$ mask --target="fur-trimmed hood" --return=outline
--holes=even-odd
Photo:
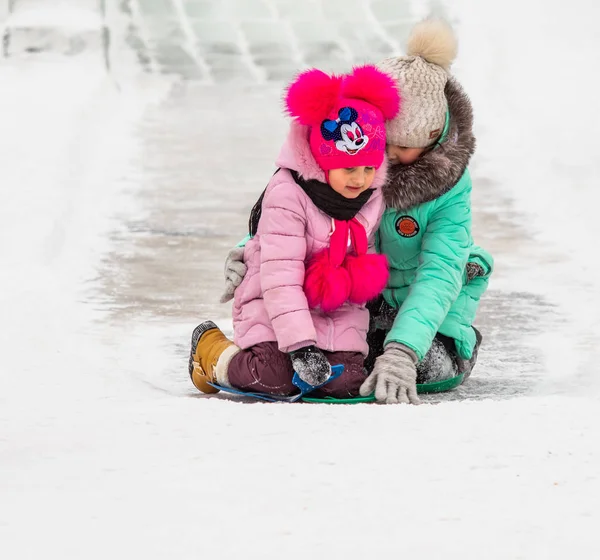
[[[436,199],[453,188],[462,176],[475,149],[475,140],[472,129],[473,123],[472,105],[467,95],[455,79],[449,78],[444,91],[448,102],[449,124],[447,135],[440,144],[409,165],[396,164],[388,167],[387,181],[383,188],[384,199],[388,208],[405,209]]]
[[[306,180],[316,180],[326,184],[326,179],[325,172],[320,168],[311,151],[309,141],[310,128],[300,124],[293,120],[290,125],[290,129],[286,140],[276,161],[278,167],[296,171]],[[388,165],[386,156],[383,163],[376,171],[374,180],[370,188],[377,189],[385,185]]]

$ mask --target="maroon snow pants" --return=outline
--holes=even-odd
[[[289,354],[280,351],[276,342],[263,342],[237,353],[232,359],[229,365],[228,374],[230,384],[237,389],[255,392],[261,392],[276,395],[291,395],[298,392],[298,388],[292,383],[293,369]],[[343,398],[358,396],[360,387],[366,378],[364,366],[364,356],[357,352],[323,352],[331,365],[343,364],[344,368],[342,375],[311,394],[313,396]]]

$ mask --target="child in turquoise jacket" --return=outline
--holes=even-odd
[[[377,235],[378,250],[389,258],[390,278],[382,299],[371,303],[370,355],[366,364],[371,373],[361,389],[363,396],[374,392],[378,401],[419,403],[415,384],[442,380],[460,374],[470,375],[482,337],[473,325],[480,298],[486,289],[493,266],[491,255],[473,243],[471,231],[471,180],[467,166],[476,146],[472,130],[472,107],[463,90],[447,71],[456,54],[456,41],[452,29],[443,21],[425,20],[414,28],[408,42],[407,56],[387,59],[377,65],[396,80],[404,94],[401,114],[386,124],[390,165],[387,183],[383,190],[387,208]]]
[[[386,59],[377,66],[396,79],[404,96],[400,115],[386,123],[389,162],[388,177],[383,193],[387,208],[377,234],[377,250],[388,257],[390,278],[382,297],[368,305],[371,316],[369,339],[370,352],[365,364],[369,375],[361,387],[361,395],[374,394],[379,402],[419,404],[416,384],[443,380],[461,374],[467,379],[475,364],[482,336],[473,326],[480,299],[487,288],[494,261],[485,250],[474,244],[471,231],[471,179],[467,167],[475,148],[471,103],[459,84],[447,72],[456,55],[456,40],[452,30],[444,21],[426,20],[414,28],[408,41],[407,56]],[[226,264],[226,292],[221,301],[229,300],[245,272],[240,249],[230,251]]]

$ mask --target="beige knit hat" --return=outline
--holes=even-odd
[[[386,123],[387,142],[396,146],[421,148],[433,144],[441,134],[444,127],[447,108],[447,102],[444,92],[448,76],[448,70],[457,55],[457,42],[454,32],[447,22],[437,19],[426,19],[415,26],[411,32],[407,45],[407,56],[387,58],[376,66],[386,72],[398,82],[402,98],[401,111],[396,118]]]

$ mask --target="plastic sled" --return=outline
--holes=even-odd
[[[325,383],[317,386],[313,386],[301,380],[297,373],[294,373],[292,381],[295,386],[299,389],[300,393],[290,396],[282,396],[274,395],[258,392],[247,392],[242,390],[221,386],[217,384],[209,383],[214,387],[224,392],[271,402],[296,402],[301,400],[304,396],[321,387],[339,376],[344,372],[344,365],[332,365],[332,373],[330,377]]]
[[[464,381],[464,374],[460,374],[452,378],[440,381],[421,384],[417,384],[417,393],[421,394],[445,392],[453,389],[459,386]],[[366,397],[344,398],[325,397],[323,398],[315,398],[308,396],[302,398],[302,402],[313,403],[338,404],[355,404],[375,402],[375,395],[370,395]]]

